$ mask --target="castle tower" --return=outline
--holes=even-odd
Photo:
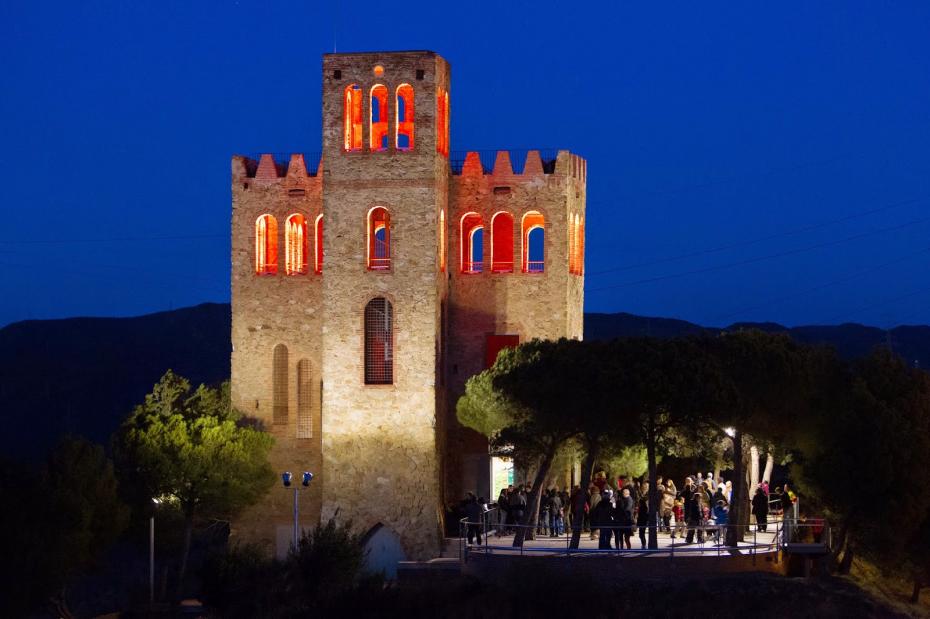
[[[323,146],[321,156],[232,158],[232,396],[234,407],[258,419],[277,439],[270,459],[276,471],[313,471],[317,477],[301,498],[301,524],[307,528],[322,518],[350,519],[362,530],[378,529],[410,558],[433,558],[441,547],[444,503],[457,500],[469,489],[493,500],[487,440],[457,424],[454,406],[467,378],[492,364],[499,349],[535,338],[582,337],[585,160],[566,151],[449,154],[450,76],[448,63],[431,51],[326,54],[323,60]],[[285,554],[292,534],[292,496],[277,487],[233,523],[233,533]]]
[[[323,207],[326,214],[323,349],[323,519],[338,510],[365,528],[380,523],[397,534],[409,555],[424,557],[437,555],[440,540],[439,499],[439,453],[437,447],[437,342],[444,285],[439,258],[439,219],[448,199],[448,163],[438,144],[437,92],[449,90],[449,67],[441,57],[431,52],[326,54],[323,64]]]

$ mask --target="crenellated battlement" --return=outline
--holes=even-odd
[[[257,180],[272,181],[283,178],[295,179],[322,178],[323,163],[320,153],[265,153],[258,155],[234,155],[232,161],[232,169],[233,177],[242,179],[253,178]]]
[[[555,174],[574,178],[582,182],[586,182],[586,160],[567,150],[541,149],[537,150],[511,149],[503,150],[455,151],[450,154],[450,166],[453,176],[522,176],[529,177]]]

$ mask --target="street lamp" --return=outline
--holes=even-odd
[[[149,538],[149,578],[150,600],[150,608],[154,603],[154,548],[155,538],[154,511],[157,506],[161,504],[161,500],[157,498],[151,498],[152,502],[154,506],[150,517]]]
[[[293,487],[294,492],[293,515],[294,513],[293,534],[293,548],[296,553],[299,546],[299,491],[303,488],[308,489],[314,476],[312,473],[307,471],[303,472],[300,486],[292,485],[293,477],[292,472],[286,471],[281,475],[284,488],[287,489]]]

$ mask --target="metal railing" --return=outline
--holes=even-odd
[[[670,558],[689,556],[729,556],[735,552],[749,556],[765,553],[777,553],[800,537],[814,539],[830,548],[831,535],[828,524],[822,520],[804,522],[775,520],[766,523],[766,531],[761,531],[759,524],[741,525],[718,525],[710,523],[697,526],[676,523],[670,528],[677,536],[686,538],[684,543],[665,545],[655,549],[630,547],[624,548],[621,539],[631,545],[641,544],[638,534],[639,526],[613,526],[591,528],[598,536],[599,548],[571,547],[573,533],[577,530],[583,540],[587,532],[582,531],[579,523],[565,524],[565,533],[553,536],[538,534],[543,525],[522,525],[503,522],[499,510],[495,507],[483,514],[480,522],[469,521],[467,517],[460,520],[460,557],[463,562],[467,562],[469,554],[475,553],[483,555],[549,555],[556,556],[601,555],[629,556],[642,555]],[[509,537],[520,529],[533,532],[533,540],[528,535],[520,545],[490,543],[490,536]],[[734,546],[726,546],[727,532],[737,528],[743,532],[743,541]],[[602,548],[601,531],[610,531],[606,541],[608,548]],[[541,538],[554,543],[540,544]],[[469,543],[477,537],[477,544]],[[658,523],[660,532],[664,525]]]

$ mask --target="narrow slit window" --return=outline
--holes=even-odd
[[[542,273],[545,269],[545,222],[542,214],[535,211],[530,211],[523,216],[522,223],[522,245],[523,249],[522,264],[523,273]]]
[[[436,125],[437,137],[436,135],[437,152],[445,156],[449,155],[449,99],[448,94],[443,88],[437,87],[436,117],[437,119]]]
[[[414,149],[414,120],[415,116],[414,101],[414,91],[412,86],[408,84],[401,84],[396,91],[396,104],[395,108],[396,124],[396,149],[407,151]]]
[[[309,241],[306,218],[299,214],[293,214],[286,219],[285,244],[286,271],[287,275],[307,274]]]
[[[439,218],[439,254],[440,272],[445,272],[446,266],[446,238],[445,215],[445,211],[440,209]]]
[[[356,84],[352,84],[347,86],[344,92],[344,149],[347,151],[354,151],[361,150],[363,145],[362,112],[362,89]]]
[[[260,275],[272,275],[277,273],[277,226],[276,219],[272,216],[267,214],[261,216],[256,220],[255,231],[255,272]]]
[[[499,212],[492,217],[491,226],[491,273],[509,273],[514,271],[514,218],[509,212]]]
[[[274,347],[273,354],[273,424],[286,424],[288,420],[288,351],[286,345],[279,344]]]
[[[480,215],[474,212],[465,214],[462,218],[460,226],[461,236],[461,272],[468,274],[481,273],[483,269],[483,222]]]
[[[380,271],[390,270],[391,264],[390,228],[391,224],[389,211],[383,207],[375,207],[369,212],[368,221],[368,269]]]
[[[321,274],[323,270],[324,252],[324,246],[323,215],[319,215],[316,220],[315,231],[315,271],[317,274]]]
[[[386,86],[379,84],[372,87],[370,98],[370,145],[369,147],[371,151],[383,151],[388,149],[389,134],[388,125],[387,107],[388,99],[388,90]]]
[[[365,308],[364,321],[364,349],[365,383],[374,385],[383,384],[393,384],[393,324],[392,305],[388,300],[382,297],[371,299]]]

